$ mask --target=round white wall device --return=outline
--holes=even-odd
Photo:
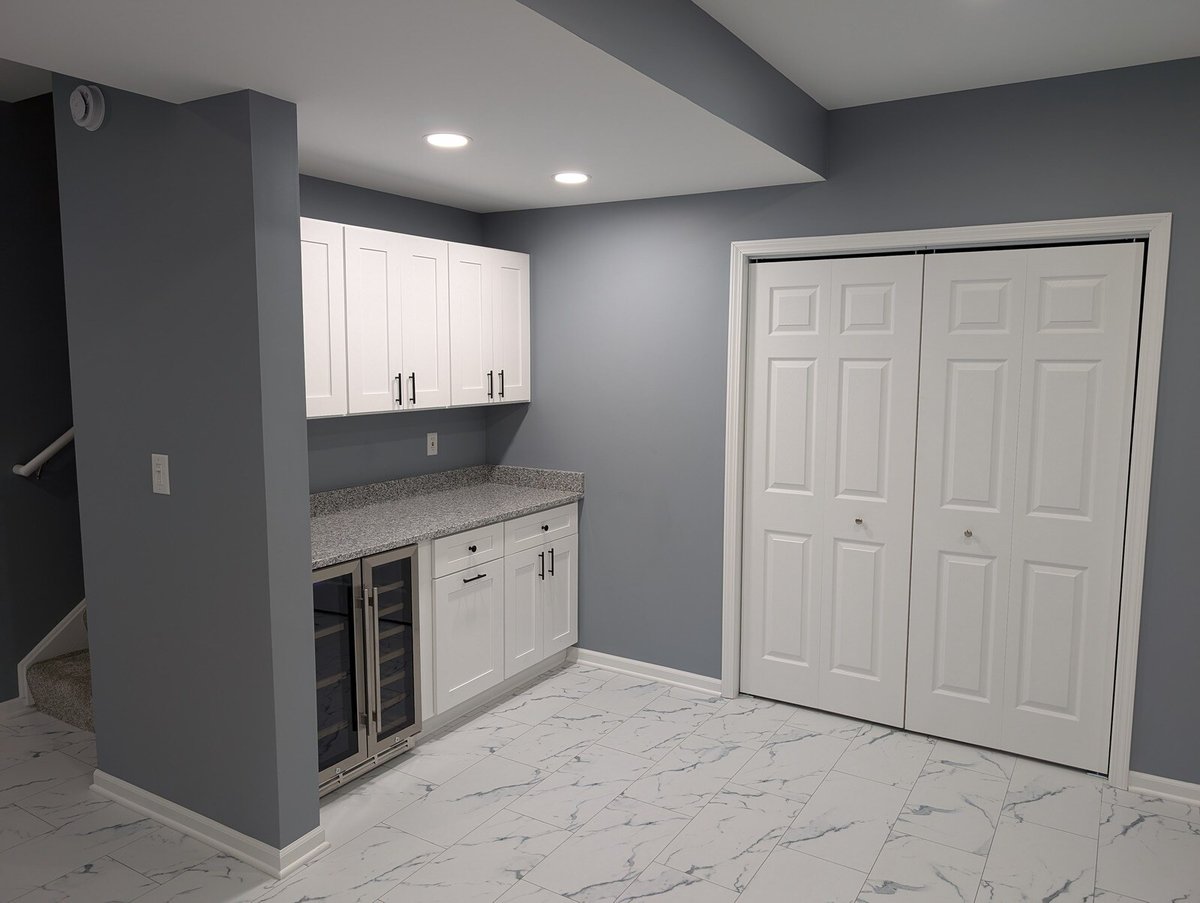
[[[69,103],[73,121],[78,125],[90,131],[96,131],[103,122],[105,114],[105,104],[103,95],[98,87],[91,85],[81,85],[76,87],[70,96]]]

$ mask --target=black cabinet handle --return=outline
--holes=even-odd
[[[402,404],[403,382],[403,377],[402,373],[397,373],[396,378],[396,390],[395,403],[398,407]]]
[[[463,583],[469,583],[483,578],[487,576],[485,573],[481,573],[471,578],[463,578]]]
[[[549,560],[549,572],[550,576],[554,576],[555,572],[554,565],[554,551],[553,547],[550,547],[549,552],[550,559]]]
[[[543,532],[548,532],[549,528],[548,524],[544,524],[540,526]]]
[[[488,391],[487,396],[490,400],[494,397],[493,390],[493,371],[488,371]]]
[[[415,372],[410,374],[411,391],[410,392],[410,403],[415,405],[416,401]]]
[[[477,546],[475,545],[470,545],[467,550],[471,553],[473,553],[477,552]]]
[[[539,553],[539,561],[540,565],[539,578],[543,580],[545,579],[545,553]]]
[[[499,395],[502,399],[505,394],[504,370],[502,369],[498,371],[499,381]]]

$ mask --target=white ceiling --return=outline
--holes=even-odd
[[[700,6],[821,104],[831,109],[1200,55],[1200,0],[694,0]]]
[[[253,0],[0,0],[0,56],[178,103],[247,87],[297,103],[302,172],[478,211],[488,211],[690,193],[814,180],[813,172],[669,90],[513,0]],[[466,150],[436,151],[422,141],[427,132],[463,131],[475,140]],[[566,168],[588,171],[593,181],[576,187],[554,184],[551,175]]]

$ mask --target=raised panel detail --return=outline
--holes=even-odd
[[[771,358],[767,365],[769,370],[767,410],[768,421],[767,464],[767,490],[811,494],[813,490],[813,429],[816,361],[811,359],[789,359]]]
[[[1009,331],[1009,319],[1011,306],[1010,291],[1011,285],[1008,280],[956,282],[951,285],[949,311],[950,315],[949,330],[951,334],[995,333]]]
[[[1104,277],[1095,277],[1048,278],[1041,280],[1038,318],[1040,332],[1100,332],[1102,327]]]
[[[1067,718],[1078,718],[1081,673],[1084,653],[1082,642],[1086,600],[1086,569],[1047,563],[1026,561],[1020,610],[1018,707]]]
[[[769,334],[773,335],[782,334],[813,333],[817,332],[817,322],[820,286],[786,286],[770,288],[769,320]]]
[[[767,530],[765,537],[765,591],[762,646],[764,659],[808,666],[813,662],[813,640],[808,631],[813,582],[811,560],[812,536]]]
[[[1036,361],[1034,370],[1032,454],[1029,463],[1029,513],[1034,515],[1075,518],[1091,518],[1095,445],[1095,413],[1099,367],[1099,361]]]
[[[880,669],[879,657],[884,556],[884,548],[881,544],[856,541],[835,540],[833,560],[833,595],[831,612],[832,620],[830,669],[840,673],[878,680]]]
[[[989,681],[994,636],[996,565],[993,557],[941,552],[939,556],[935,615],[934,692],[989,701],[992,693]]]
[[[843,287],[841,305],[841,333],[862,333],[891,334],[893,330],[894,308],[894,287],[891,283],[877,285],[848,285]]]
[[[951,360],[947,363],[942,492],[941,505],[995,511],[999,510],[1002,450],[1005,446],[1005,391],[1007,362],[1000,360]]]
[[[302,297],[304,325],[305,383],[307,395],[325,397],[333,392],[334,364],[330,325],[330,301],[332,290],[330,283],[330,246],[316,241],[302,241],[301,246]]]
[[[848,498],[867,498],[885,500],[888,456],[888,422],[890,383],[890,360],[842,360],[837,405],[837,496]]]

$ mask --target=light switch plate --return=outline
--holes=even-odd
[[[427,456],[434,456],[438,454],[438,434],[435,432],[428,432],[426,438]]]
[[[152,489],[155,494],[161,494],[170,495],[169,461],[167,455],[152,453]]]

